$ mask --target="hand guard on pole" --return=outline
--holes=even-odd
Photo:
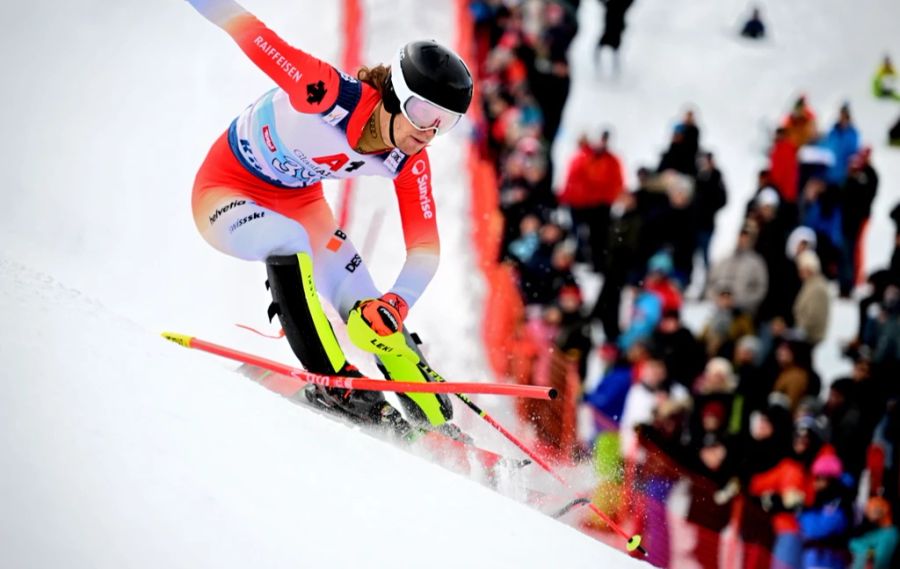
[[[398,303],[399,309],[385,299],[386,295],[378,299],[369,299],[358,301],[351,310],[348,316],[347,325],[348,336],[355,346],[365,351],[376,354],[378,357],[397,356],[408,349],[402,326],[403,318],[406,314],[406,304],[399,296],[394,295],[402,304]]]
[[[400,296],[393,293],[387,293],[377,299],[368,299],[357,302],[352,311],[358,311],[364,322],[375,332],[380,336],[387,336],[402,330],[404,320],[408,313],[408,305]]]

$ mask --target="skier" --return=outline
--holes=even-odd
[[[203,238],[221,252],[245,260],[265,262],[273,301],[268,316],[278,315],[292,350],[310,372],[359,377],[359,371],[348,362],[318,298],[323,295],[347,324],[352,343],[377,355],[380,369],[390,380],[422,382],[432,379],[409,354],[422,356],[402,322],[437,270],[439,244],[427,146],[434,137],[453,128],[467,110],[474,90],[471,75],[464,62],[452,51],[432,41],[414,41],[401,48],[390,64],[361,69],[355,78],[288,44],[234,0],[188,0],[203,16],[227,32],[251,60],[278,85],[247,107],[215,142],[196,176],[191,199],[195,222]],[[380,293],[355,247],[337,223],[323,195],[321,180],[380,175],[394,180],[407,252],[405,263],[390,290]],[[306,398],[361,422],[391,425],[408,434],[410,425],[380,393],[311,386],[306,389]],[[459,435],[452,423],[452,407],[447,395],[411,394],[400,398],[414,423]]]

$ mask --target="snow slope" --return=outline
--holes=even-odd
[[[560,523],[472,482],[291,404],[238,375],[218,359],[180,349],[93,299],[51,278],[16,263],[0,260],[0,312],[6,316],[0,352],[6,379],[0,385],[0,555],[1,567],[373,567],[544,566],[593,567],[599,562],[621,567],[639,564]]]

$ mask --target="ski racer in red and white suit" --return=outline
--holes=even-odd
[[[434,275],[438,265],[439,243],[427,144],[458,121],[463,112],[451,112],[415,93],[405,93],[405,83],[390,94],[399,97],[402,110],[387,111],[382,92],[389,84],[374,85],[348,75],[309,54],[291,46],[233,0],[188,0],[201,14],[228,33],[248,57],[278,85],[247,107],[215,142],[196,176],[191,199],[195,222],[202,236],[219,251],[245,260],[266,261],[306,253],[312,262],[316,290],[334,307],[345,322],[352,309],[389,312],[387,320],[369,318],[379,335],[395,332]],[[321,181],[368,175],[388,177],[394,181],[406,248],[406,260],[392,287],[383,294],[377,289],[359,253],[338,225],[323,195]],[[342,373],[341,357],[309,358],[301,337],[290,343],[306,367],[320,373]],[[270,269],[270,286],[283,285]],[[299,337],[309,332],[300,325]]]

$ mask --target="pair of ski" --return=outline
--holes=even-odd
[[[465,441],[438,431],[412,425],[416,436],[410,438],[407,432],[394,432],[392,426],[388,425],[361,421],[359,417],[337,408],[315,403],[307,395],[312,384],[298,385],[289,378],[259,367],[243,363],[238,369],[238,373],[267,388],[277,387],[273,391],[302,406],[324,417],[350,427],[357,427],[364,433],[380,440],[391,439],[392,443],[399,441],[402,448],[415,452],[420,450],[425,452],[441,466],[454,472],[473,477],[473,470],[478,468],[480,476],[492,489],[497,490],[501,480],[507,479],[533,462],[529,459],[513,459],[480,447],[470,440]],[[544,511],[553,518],[560,518],[575,508],[590,503],[587,498],[579,497],[554,507],[553,511]],[[550,503],[560,503],[565,501],[540,491],[527,489],[528,503],[536,507]]]
[[[347,424],[351,424],[371,434],[402,440],[411,446],[422,448],[446,465],[456,470],[466,470],[476,466],[483,468],[490,481],[500,474],[499,469],[517,470],[533,462],[528,459],[512,459],[479,447],[467,436],[452,436],[439,431],[407,424],[402,431],[393,432],[395,426],[390,423],[376,423],[363,420],[337,407],[327,407],[309,396],[312,386],[380,391],[446,393],[466,392],[524,396],[545,399],[555,398],[556,394],[552,388],[491,383],[472,383],[439,381],[426,383],[388,381],[369,378],[334,376],[313,373],[187,335],[165,332],[163,337],[185,347],[197,349],[225,357],[242,363],[238,372],[266,388],[292,401]]]
[[[182,334],[163,332],[163,337],[184,347],[205,351],[243,363],[242,372],[268,389],[298,402],[308,402],[310,407],[325,411],[324,407],[313,405],[302,392],[307,384],[348,389],[366,389],[376,391],[435,393],[452,393],[529,457],[531,461],[512,461],[490,451],[476,447],[471,442],[459,440],[433,431],[424,432],[418,439],[448,449],[454,449],[458,457],[474,456],[489,473],[496,473],[498,466],[519,469],[533,461],[570,491],[572,486],[564,479],[544,460],[521,442],[466,395],[477,393],[547,399],[554,399],[557,393],[552,388],[494,383],[471,383],[446,381],[424,363],[416,362],[420,369],[434,379],[427,383],[389,381],[318,374]],[[560,517],[575,507],[584,505],[598,516],[616,533],[626,540],[626,550],[648,554],[641,544],[641,535],[629,535],[614,521],[594,504],[580,496],[567,504],[552,516]],[[345,414],[344,419],[351,418]]]
[[[507,458],[497,453],[478,447],[467,436],[455,437],[445,433],[415,425],[406,424],[403,429],[399,429],[391,422],[376,422],[365,420],[338,407],[331,407],[315,400],[312,384],[253,365],[244,363],[237,369],[238,373],[300,405],[328,418],[352,427],[357,427],[365,433],[383,440],[390,440],[410,449],[422,449],[446,467],[464,474],[470,474],[473,468],[481,468],[486,473],[488,481],[492,483],[501,475],[501,469],[508,472],[515,471],[528,465],[532,461]]]

